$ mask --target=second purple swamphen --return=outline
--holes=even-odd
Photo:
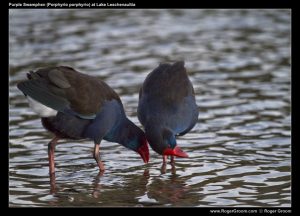
[[[146,138],[144,132],[126,117],[122,103],[118,95],[104,82],[94,77],[80,73],[72,68],[64,66],[50,67],[40,69],[35,72],[31,72],[27,74],[28,80],[20,82],[17,86],[25,95],[34,111],[40,115],[44,127],[55,135],[48,145],[49,168],[50,174],[54,174],[55,170],[54,155],[55,146],[58,140],[63,138],[72,139],[90,139],[94,141],[94,157],[99,167],[100,171],[104,171],[104,165],[100,158],[99,150],[99,146],[102,139],[112,142],[119,143],[128,148],[140,154],[146,164],[149,160],[149,152]]]
[[[174,163],[174,156],[181,157],[188,157],[188,155],[177,145],[176,136],[180,136],[185,134],[191,130],[195,125],[197,121],[199,112],[196,103],[194,90],[191,82],[188,77],[183,61],[179,61],[172,64],[162,63],[147,76],[140,90],[139,95],[138,116],[139,120],[145,129],[146,137],[153,150],[159,154],[163,155],[163,165],[166,162],[167,156],[171,156],[171,162]]]

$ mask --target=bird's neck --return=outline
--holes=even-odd
[[[139,145],[139,136],[141,136],[142,131],[132,122],[127,118],[126,117],[123,119],[113,128],[111,130],[104,138],[106,140],[112,142],[116,142],[128,148],[136,151],[138,149]]]

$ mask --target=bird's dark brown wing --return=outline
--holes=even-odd
[[[69,109],[73,112],[77,113],[80,117],[87,118],[92,118],[95,114],[101,110],[101,108],[105,101],[115,99],[121,103],[119,96],[105,83],[97,78],[80,73],[72,68],[64,66],[57,67],[51,67],[39,69],[35,72],[30,72],[28,75],[29,80],[19,83],[18,87],[24,94],[28,95],[39,102],[55,110],[62,111]]]

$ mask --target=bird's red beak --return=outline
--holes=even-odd
[[[163,153],[163,155],[171,155],[179,157],[183,157],[185,158],[189,157],[182,149],[177,146],[176,145],[174,149],[170,148],[165,149]]]
[[[143,142],[143,145],[140,146],[137,151],[140,155],[142,158],[144,162],[144,163],[148,163],[149,159],[149,151],[148,144],[146,140],[146,138]]]

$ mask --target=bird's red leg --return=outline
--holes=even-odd
[[[171,166],[171,170],[172,174],[176,174],[176,170],[174,156],[171,156],[171,163],[170,161]]]
[[[175,163],[174,156],[172,154],[170,163],[173,164]]]
[[[167,163],[167,158],[168,156],[167,155],[163,155],[163,164]]]
[[[100,158],[100,154],[99,149],[100,144],[95,144],[94,151],[94,155],[93,155],[95,160],[96,160],[97,163],[99,168],[100,172],[104,172],[105,169],[104,164],[101,160]]]
[[[50,175],[54,174],[55,172],[55,162],[54,157],[55,147],[59,138],[60,137],[56,136],[49,142],[48,147],[48,153],[49,167],[49,171]]]
[[[161,174],[162,174],[166,173],[166,169],[167,159],[168,156],[167,155],[163,155],[163,161],[161,169]]]

